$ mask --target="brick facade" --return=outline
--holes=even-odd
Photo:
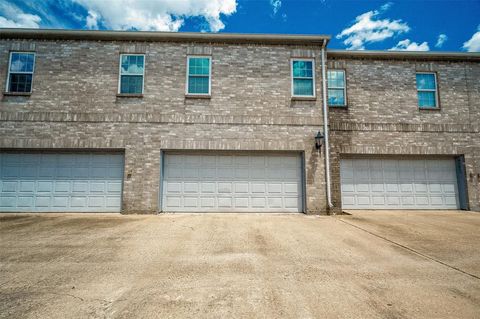
[[[127,43],[119,41],[65,41],[3,40],[0,45],[0,86],[5,88],[9,50],[31,50],[36,52],[36,65],[32,95],[27,97],[4,95],[0,103],[0,147],[19,149],[119,149],[125,151],[125,172],[122,213],[154,213],[159,210],[160,150],[230,150],[263,152],[280,151],[304,152],[306,173],[306,207],[308,213],[326,213],[324,170],[324,157],[315,150],[314,136],[322,127],[322,115],[321,84],[316,85],[316,99],[311,101],[291,100],[290,58],[295,57],[316,58],[316,82],[321,83],[320,47],[248,44],[202,44],[159,42]],[[126,53],[145,53],[145,88],[143,98],[117,97],[119,61],[119,54]],[[208,54],[212,56],[212,99],[194,99],[185,97],[186,59],[189,54]]]
[[[0,43],[0,86],[5,87],[9,52],[16,50],[36,51],[36,61],[32,95],[28,96],[3,96],[0,102],[0,149],[121,150],[125,152],[125,166],[122,213],[156,213],[159,208],[161,150],[220,150],[261,152],[288,151],[305,153],[306,213],[319,214],[327,213],[324,152],[315,151],[314,138],[316,131],[323,131],[321,51],[319,45],[243,43],[206,43],[154,41],[147,42],[75,40],[3,39]],[[480,80],[480,66],[479,62],[356,58],[337,57],[329,53],[328,68],[346,69],[348,108],[329,108],[331,143],[334,212],[340,211],[339,159],[347,154],[404,155],[465,155],[470,209],[480,211]],[[145,87],[143,97],[117,97],[120,53],[145,53]],[[185,93],[187,55],[212,55],[212,93],[210,99],[186,98]],[[315,58],[316,100],[291,100],[290,61],[292,57]],[[415,79],[415,70],[438,72],[441,109],[432,111],[419,110],[417,106]]]
[[[331,131],[332,194],[335,207],[341,207],[340,180],[340,158],[353,155],[386,156],[392,155],[413,156],[419,155],[433,157],[444,156],[465,156],[469,209],[480,212],[480,66],[479,62],[455,61],[435,61],[418,59],[404,59],[346,58],[340,54],[331,53],[328,58],[328,68],[346,70],[347,93],[348,103],[346,108],[329,108],[329,116]],[[440,108],[436,110],[422,110],[418,108],[415,75],[416,71],[425,71],[436,72],[438,80]]]

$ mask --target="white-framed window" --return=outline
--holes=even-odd
[[[437,78],[436,73],[432,72],[416,72],[416,84],[417,88],[418,104],[419,108],[438,108],[438,95]]]
[[[118,92],[121,94],[143,94],[144,88],[145,55],[141,54],[120,54],[120,70]]]
[[[207,96],[211,95],[211,56],[187,56],[187,72],[186,95],[203,95]]]
[[[8,73],[6,87],[6,92],[17,93],[32,93],[32,87],[33,77],[35,65],[35,52],[10,52],[9,60]]]
[[[314,59],[300,59],[296,58],[291,60],[292,96],[295,97],[315,97],[315,66]]]
[[[347,105],[346,94],[346,89],[345,70],[328,70],[327,74],[328,92],[328,105],[334,107],[343,107]]]

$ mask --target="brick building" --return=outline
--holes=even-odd
[[[0,84],[5,90],[0,105],[0,211],[120,211],[124,213],[144,213],[193,211],[200,212],[300,212],[321,214],[359,208],[459,209],[480,210],[480,55],[475,53],[360,52],[327,50],[328,36],[269,35],[3,29],[0,35]]]

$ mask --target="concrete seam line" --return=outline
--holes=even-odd
[[[411,252],[432,261],[462,273],[472,277],[480,280],[480,277],[473,274],[467,272],[454,266],[450,265],[435,258],[420,252],[414,249],[396,242],[385,237],[376,234],[363,228],[345,221],[346,220],[338,219],[339,220],[344,223],[351,226],[363,231],[371,235],[384,240]]]

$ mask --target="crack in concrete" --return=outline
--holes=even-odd
[[[393,244],[420,256],[429,260],[437,263],[454,270],[474,278],[480,280],[480,277],[474,274],[468,272],[456,267],[446,263],[440,260],[420,252],[416,250],[405,245],[399,243],[380,235],[374,233],[368,230],[339,218],[338,220],[346,224],[363,231],[371,235]]]

